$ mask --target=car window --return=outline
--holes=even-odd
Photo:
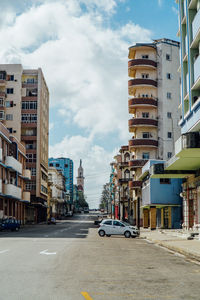
[[[121,223],[117,221],[114,221],[114,226],[121,226]]]
[[[112,221],[110,220],[111,221],[106,221],[102,224],[108,225],[112,225]]]

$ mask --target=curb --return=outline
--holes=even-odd
[[[200,262],[200,255],[196,255],[190,252],[174,246],[168,245],[167,244],[162,242],[158,240],[155,240],[144,237],[145,240],[149,240],[150,241],[154,244],[156,244],[167,249],[180,254],[186,256],[184,257],[189,258],[197,261]]]

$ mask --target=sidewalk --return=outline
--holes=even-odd
[[[187,240],[187,239],[191,234],[193,232],[189,232],[180,230],[157,230],[141,229],[140,234],[140,238],[142,238],[152,242],[153,243],[161,246],[186,256],[186,257],[194,259],[200,262],[200,241],[198,235],[195,239],[191,240]]]

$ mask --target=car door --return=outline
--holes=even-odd
[[[104,220],[103,226],[104,228],[102,229],[104,229],[106,234],[112,234],[112,226],[113,228],[112,224],[113,226],[112,220],[106,220],[105,222]]]
[[[114,232],[113,234],[119,235],[123,235],[124,233],[124,229],[125,225],[124,225],[119,221],[114,220],[113,223],[113,232]]]

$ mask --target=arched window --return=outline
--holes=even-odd
[[[124,175],[125,179],[129,179],[130,177],[130,172],[127,168],[124,173]]]
[[[124,158],[125,162],[128,162],[130,159],[130,154],[129,153],[125,153]]]

